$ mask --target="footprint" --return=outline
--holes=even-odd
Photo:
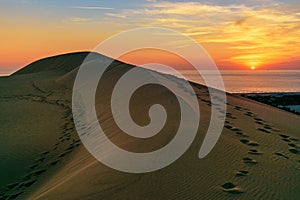
[[[289,138],[289,136],[284,134],[281,134],[279,135],[283,138]]]
[[[68,151],[63,152],[65,153],[60,154],[59,158],[60,157],[63,157],[67,155],[67,154],[72,152],[72,150],[68,150]]]
[[[219,113],[223,114],[226,114],[226,111],[225,110],[218,107],[215,109],[219,111]]]
[[[70,136],[72,134],[68,133],[65,133],[64,136]]]
[[[249,137],[241,131],[237,131],[236,134],[237,135],[245,137]]]
[[[18,193],[12,194],[7,197],[9,198],[5,198],[8,200],[15,199],[19,196],[25,192],[20,192]]]
[[[283,138],[282,140],[286,142],[291,142],[291,140],[287,138]]]
[[[42,162],[46,159],[46,157],[42,157],[40,158],[39,158],[35,161]]]
[[[234,109],[236,110],[240,110],[238,111],[242,110],[242,108],[238,106],[235,106]]]
[[[295,141],[300,141],[296,138],[290,138],[290,140]]]
[[[60,161],[61,160],[57,160],[52,162],[51,161],[50,165],[53,166],[59,163]]]
[[[250,141],[246,139],[241,139],[240,142],[244,143],[242,144],[247,144],[249,146],[259,146],[259,144],[258,143],[254,141]]]
[[[231,130],[232,126],[230,125],[224,125],[224,127]]]
[[[256,164],[259,163],[255,160],[251,158],[247,157],[246,157],[242,159],[244,163],[249,164]]]
[[[42,174],[48,170],[46,169],[39,169],[41,170],[37,170],[31,173],[33,175],[37,176]]]
[[[35,165],[32,165],[28,168],[32,169],[34,169],[39,165],[37,164],[33,164]]]
[[[37,180],[30,180],[26,182],[23,182],[21,185],[25,187],[29,187],[34,184]]]
[[[300,151],[298,149],[294,148],[290,148],[289,151],[294,154],[300,155]]]
[[[271,133],[271,132],[263,128],[258,128],[256,129],[265,133]]]
[[[264,123],[260,121],[256,121],[254,122],[260,125],[264,125]]]
[[[255,115],[253,113],[248,111],[248,112],[245,113],[245,115],[252,117]]]
[[[299,149],[300,147],[297,145],[292,143],[288,143],[289,146]]]
[[[240,142],[244,143],[242,144],[246,144],[250,141],[249,140],[245,139],[240,139]]]
[[[289,159],[289,157],[279,152],[276,152],[275,155],[280,156],[284,158]]]
[[[268,130],[271,130],[273,128],[269,125],[264,125],[264,128]]]
[[[46,169],[38,169],[40,170],[36,170],[28,174],[23,177],[23,180],[29,180],[33,177],[38,176],[42,174],[48,170]]]
[[[259,151],[254,149],[250,149],[248,152],[248,154],[256,155],[260,155],[263,153]]]
[[[46,152],[41,153],[41,155],[46,155],[50,153],[49,151],[44,151]]]
[[[226,115],[226,117],[231,119],[235,119],[237,118],[232,115],[232,114],[227,112]]]
[[[230,130],[235,131],[239,131],[239,132],[242,130],[236,127],[234,127],[230,125],[224,125],[224,127]]]
[[[70,145],[66,150],[66,151],[73,150],[75,147],[76,146]]]
[[[241,170],[237,172],[236,175],[238,177],[242,177],[250,175],[249,174],[249,172],[245,170]]]
[[[234,127],[232,127],[231,130],[234,131],[240,132],[241,130],[241,129]]]
[[[257,142],[253,141],[249,141],[248,146],[259,146],[259,144]]]
[[[206,103],[210,103],[210,101],[205,99],[202,99],[200,100]]]
[[[19,183],[14,183],[6,185],[6,187],[10,190],[15,188]]]
[[[238,187],[234,184],[230,182],[228,182],[222,185],[222,187],[223,191],[231,194],[240,194],[244,192]]]
[[[240,111],[250,111],[248,109],[238,106],[234,106],[234,109]]]

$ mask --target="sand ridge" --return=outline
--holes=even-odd
[[[197,136],[192,145],[184,155],[168,167],[155,172],[143,174],[129,174],[110,169],[93,158],[83,146],[77,136],[73,121],[71,109],[71,94],[76,68],[66,73],[57,72],[51,67],[52,72],[38,72],[13,76],[0,80],[0,98],[12,102],[12,98],[21,100],[25,107],[33,103],[56,108],[61,111],[55,114],[59,119],[59,131],[52,134],[56,141],[46,149],[37,149],[32,163],[28,164],[28,171],[19,179],[4,186],[0,193],[0,199],[12,199],[16,198],[25,199],[72,199],[233,199],[296,199],[300,194],[300,182],[299,178],[300,168],[300,134],[300,117],[241,97],[228,94],[226,120],[221,137],[212,152],[205,158],[200,160],[197,156],[210,119],[210,111],[212,104],[206,87],[191,82],[191,84],[197,95],[201,113],[201,119]],[[134,148],[138,151],[144,151],[145,147],[129,139],[120,139],[118,130],[110,123],[111,115],[104,110],[105,121],[110,135],[116,143],[125,148]],[[132,67],[118,62],[105,81],[113,80],[117,76]],[[172,130],[176,128],[175,124],[160,135],[159,141],[166,142],[172,138]],[[184,92],[188,92],[181,85],[181,79],[165,75],[171,80]],[[151,92],[149,97],[143,96],[138,99],[143,104],[151,103]],[[158,144],[148,141],[148,148],[159,148]],[[161,92],[161,99],[170,97],[167,93]],[[9,86],[13,89],[9,92],[4,88]],[[144,108],[140,108],[134,112],[141,112]],[[34,123],[28,119],[25,123]],[[150,93],[146,91],[142,96]],[[29,112],[22,114],[29,116]],[[48,64],[52,60],[46,60]],[[147,89],[151,91],[151,86]],[[163,101],[168,102],[168,98]]]

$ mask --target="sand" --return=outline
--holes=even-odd
[[[77,136],[72,117],[71,106],[72,85],[77,72],[77,68],[81,63],[87,52],[44,59],[9,77],[0,77],[0,117],[1,127],[0,131],[1,179],[0,199],[166,199],[297,199],[300,195],[300,117],[296,115],[239,96],[228,94],[228,109],[226,115],[226,121],[221,136],[212,152],[203,159],[198,159],[198,153],[208,126],[211,106],[207,89],[200,85],[192,84],[198,98],[201,114],[200,128],[194,141],[185,154],[172,164],[158,171],[141,174],[133,174],[116,171],[102,164],[90,155]],[[171,115],[168,127],[164,129],[155,137],[143,141],[126,136],[115,126],[106,98],[101,98],[108,96],[109,86],[106,88],[98,88],[96,99],[96,108],[99,120],[108,132],[108,137],[122,148],[138,152],[145,152],[160,148],[173,138],[174,134],[172,130],[178,126],[176,104],[171,104],[172,95],[163,89],[156,88],[152,86],[136,94],[135,104],[139,106],[132,110],[134,116],[139,116],[139,123],[146,123],[148,116],[144,114],[146,106],[159,99],[159,103],[169,106],[167,111]],[[120,76],[133,66],[117,62],[112,70],[108,73],[103,81],[111,85]],[[169,76],[161,75],[180,86],[183,80]],[[108,152],[108,156],[113,155]]]

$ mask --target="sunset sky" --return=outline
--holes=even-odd
[[[298,0],[277,1],[273,0],[250,0],[242,1],[230,0],[192,1],[126,0],[119,1],[113,0],[89,0],[85,1],[57,0],[48,1],[42,0],[0,0],[0,22],[1,26],[0,37],[0,73],[10,73],[37,59],[52,55],[76,51],[91,50],[99,43],[112,35],[128,29],[140,27],[157,26],[171,28],[191,37],[201,44],[212,57],[220,69],[249,69],[254,66],[258,69],[300,69],[300,4]]]

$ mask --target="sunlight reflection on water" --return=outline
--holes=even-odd
[[[254,93],[277,92],[300,92],[300,70],[222,70],[221,72],[225,86],[227,92],[234,93]],[[179,72],[181,72],[185,77],[191,81],[199,83],[204,84],[204,81],[199,78],[194,70],[183,70]],[[214,75],[211,71],[207,70],[202,73],[214,76]]]

